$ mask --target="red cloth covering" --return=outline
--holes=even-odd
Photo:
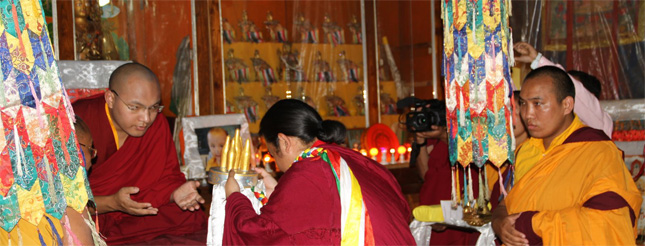
[[[73,103],[77,101],[78,100],[89,97],[99,94],[103,94],[106,90],[106,88],[93,88],[95,89],[88,88],[84,89],[78,88],[76,89],[66,89],[66,92],[68,96],[71,103]]]
[[[420,205],[439,205],[441,200],[451,200],[451,173],[452,175],[449,159],[448,145],[442,141],[436,140],[428,140],[428,145],[435,145],[429,155],[428,165],[428,169],[424,177],[425,181],[421,188],[419,197]],[[475,245],[479,236],[479,232],[469,232],[448,228],[442,232],[433,231],[431,236],[430,245]],[[473,165],[471,168],[473,183],[473,192],[477,198],[479,189],[478,176],[478,169]],[[460,166],[456,169],[459,170],[460,194],[463,194],[464,182],[463,183],[464,171]]]
[[[257,245],[261,244],[300,245],[339,245],[341,238],[341,206],[336,182],[329,164],[318,158],[309,158],[293,164],[281,178],[267,204],[261,210],[261,216],[255,213],[249,200],[243,195],[237,192],[230,195],[227,200],[223,245]],[[363,156],[358,152],[335,145],[323,144],[319,147],[338,153],[347,163],[360,185],[364,201],[372,223],[375,245],[414,245],[415,243],[408,226],[410,210],[400,191],[400,187],[390,172],[381,165]]]
[[[80,100],[73,104],[75,113],[87,123],[94,140],[94,145],[98,152],[97,161],[92,168],[89,178],[91,188],[94,195],[99,196],[115,194],[120,188],[127,186],[139,186],[140,192],[131,196],[134,201],[150,203],[159,210],[156,216],[134,216],[121,212],[112,212],[99,215],[100,232],[105,236],[108,244],[123,244],[149,240],[163,234],[181,235],[203,230],[206,226],[206,217],[202,210],[196,212],[182,211],[174,202],[170,202],[170,195],[178,187],[187,181],[180,171],[175,149],[166,118],[162,115],[158,115],[153,123],[142,137],[128,137],[121,148],[117,150],[114,136],[106,113],[104,95],[100,94],[86,99]]]

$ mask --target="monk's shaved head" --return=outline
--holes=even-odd
[[[567,73],[561,69],[557,67],[553,66],[543,66],[532,71],[526,76],[525,81],[540,77],[550,77],[552,82],[555,95],[557,100],[560,101],[569,96],[575,99],[575,87],[572,81]]]
[[[140,137],[144,134],[154,121],[161,108],[161,91],[157,76],[147,67],[138,63],[128,63],[120,66],[114,70],[110,77],[109,84],[109,89],[105,94],[105,98],[119,141],[124,141],[129,136]]]
[[[89,128],[85,122],[77,115],[75,117],[74,127],[75,127],[76,134],[80,139],[80,136],[91,136]]]
[[[143,77],[144,81],[151,82],[155,82],[158,86],[158,79],[154,72],[147,67],[141,64],[133,62],[134,63],[127,63],[120,66],[113,71],[109,79],[109,89],[113,90],[117,90],[121,88],[131,75],[136,75]]]

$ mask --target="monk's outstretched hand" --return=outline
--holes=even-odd
[[[230,195],[231,194],[235,192],[240,192],[240,188],[239,185],[235,179],[235,174],[234,170],[230,170],[228,176],[228,178],[225,184],[225,191],[226,197],[227,199]]]
[[[137,202],[131,199],[131,195],[135,194],[139,192],[139,187],[122,187],[118,192],[110,196],[113,203],[113,210],[124,212],[131,215],[156,215],[159,210],[156,208],[152,207],[151,203],[141,202]]]
[[[259,173],[262,178],[264,182],[265,188],[265,195],[267,199],[268,199],[274,190],[274,189],[277,185],[277,180],[263,168],[260,168],[256,167],[255,170],[258,174]]]
[[[205,201],[199,194],[196,189],[200,185],[199,181],[188,181],[182,185],[175,190],[172,194],[170,199],[176,203],[182,210],[186,210],[195,211],[199,209],[201,203],[202,205]]]

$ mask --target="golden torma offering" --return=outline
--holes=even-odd
[[[246,189],[257,184],[257,172],[251,170],[251,146],[250,139],[246,139],[243,146],[239,129],[236,129],[234,137],[227,136],[222,150],[221,159],[221,163],[210,169],[208,176],[208,182],[212,184],[219,184],[228,179],[228,172],[233,169],[236,172],[235,179],[241,182]]]

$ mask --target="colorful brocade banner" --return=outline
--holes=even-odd
[[[66,207],[70,207],[80,212],[92,196],[87,180],[84,161],[77,142],[73,125],[74,115],[69,101],[62,84],[49,37],[41,4],[38,0],[2,0],[0,4],[0,90],[0,172],[0,228],[8,232],[14,229],[19,220],[23,219],[35,225],[47,214],[59,219],[63,217]]]
[[[514,139],[512,133],[511,101],[512,87],[509,67],[513,64],[511,31],[508,24],[508,17],[511,11],[511,4],[509,0],[443,0],[442,5],[442,15],[444,31],[444,45],[443,72],[445,83],[450,159],[453,166],[458,162],[465,167],[473,163],[481,168],[488,160],[498,168],[507,160],[513,161]]]

